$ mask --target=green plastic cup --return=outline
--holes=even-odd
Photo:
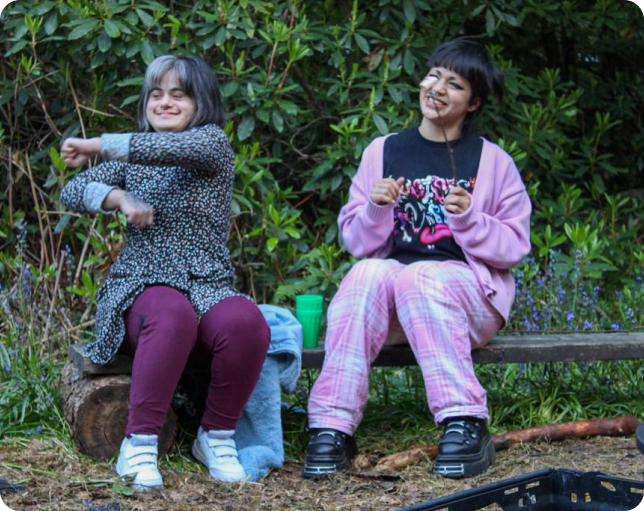
[[[321,322],[323,313],[323,296],[319,295],[300,295],[296,297],[296,317],[302,326],[303,334],[303,348],[317,348],[319,339]]]
[[[308,294],[304,294],[296,297],[296,311],[322,312],[323,307],[323,295]]]

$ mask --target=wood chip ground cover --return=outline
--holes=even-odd
[[[497,463],[490,471],[476,478],[462,481],[447,480],[430,474],[431,462],[423,463],[395,473],[379,474],[371,470],[377,459],[368,454],[361,456],[352,473],[321,480],[305,480],[301,478],[301,460],[287,461],[283,469],[273,472],[260,482],[229,486],[214,483],[205,471],[188,463],[189,470],[170,470],[161,465],[165,483],[164,491],[130,496],[117,494],[112,490],[114,475],[108,463],[99,462],[77,454],[67,446],[56,440],[36,439],[26,442],[6,441],[0,442],[0,478],[25,484],[27,489],[20,493],[3,495],[3,502],[12,510],[152,511],[171,510],[366,510],[392,510],[544,468],[567,468],[583,471],[601,471],[611,476],[637,480],[642,480],[644,457],[637,451],[633,437],[598,437],[586,440],[574,440],[550,444],[543,443],[519,445],[498,453]]]

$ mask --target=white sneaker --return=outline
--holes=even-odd
[[[125,438],[122,443],[119,456],[115,468],[119,476],[130,476],[134,475],[133,486],[136,491],[146,491],[154,489],[163,489],[163,483],[162,478],[157,466],[158,448],[158,436],[154,435],[132,434],[130,438]]]
[[[233,438],[234,430],[213,430],[206,432],[200,427],[195,441],[192,448],[193,456],[203,464],[208,467],[211,477],[217,480],[227,482],[237,482],[242,481],[246,478],[246,474],[238,459],[238,455],[235,442]]]

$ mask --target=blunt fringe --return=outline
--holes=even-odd
[[[457,39],[439,45],[433,52],[428,62],[429,68],[442,67],[452,70],[467,79],[472,88],[472,103],[478,98],[481,102],[479,108],[467,115],[462,126],[463,131],[468,131],[482,110],[491,95],[496,97],[499,102],[503,101],[504,91],[504,78],[500,69],[491,62],[485,48],[477,42],[469,39]]]
[[[195,103],[195,113],[186,129],[209,124],[215,124],[222,126],[225,116],[223,105],[223,100],[216,76],[210,67],[203,61],[196,57],[182,57],[166,55],[156,58],[147,68],[138,106],[138,116],[140,129],[145,132],[154,131],[146,116],[146,109],[151,91],[159,86],[167,73],[174,73],[182,89]]]

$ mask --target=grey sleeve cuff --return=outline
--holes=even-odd
[[[101,135],[101,157],[105,160],[114,160],[127,162],[129,158],[129,151],[132,134],[105,134]]]
[[[110,213],[114,210],[103,210],[101,207],[106,197],[111,191],[117,187],[98,182],[89,182],[85,188],[83,198],[83,203],[87,211],[91,213]]]

